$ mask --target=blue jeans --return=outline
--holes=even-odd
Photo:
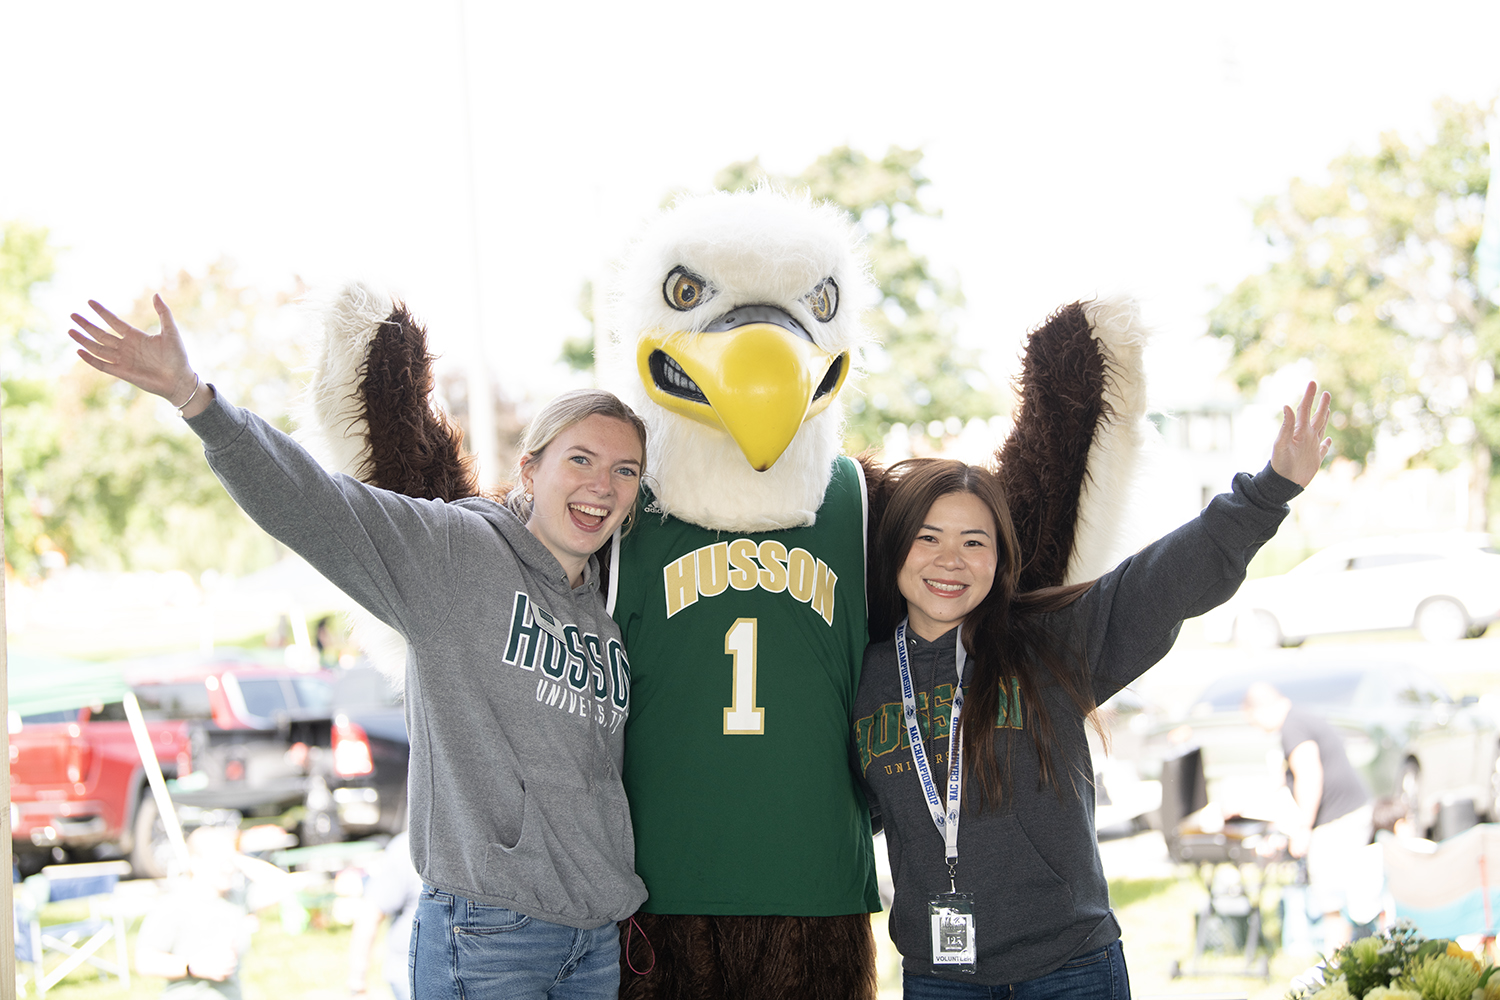
[[[1051,973],[1022,983],[988,986],[908,973],[903,973],[903,995],[906,1000],[1022,1000],[1129,1000],[1130,992],[1122,945],[1118,940],[1105,947],[1073,958]]]
[[[481,904],[425,885],[419,898],[411,935],[410,966],[412,996],[421,1000],[476,1000],[494,997],[521,1000],[616,1000],[619,983],[619,942],[617,926],[612,922],[594,930],[582,930],[533,918],[502,907]]]

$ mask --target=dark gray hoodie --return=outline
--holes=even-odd
[[[411,853],[417,871],[429,886],[556,923],[591,929],[632,915],[647,896],[633,869],[634,842],[620,774],[630,671],[617,629],[598,597],[598,565],[591,557],[582,585],[573,589],[558,561],[514,515],[497,503],[479,497],[451,503],[410,498],[325,472],[298,444],[253,414],[218,399],[187,423],[202,438],[210,465],[237,503],[258,523],[407,640],[406,713],[411,745],[408,788]]]
[[[1012,770],[1001,809],[973,809],[967,785],[960,815],[957,890],[974,893],[978,973],[939,972],[941,978],[986,985],[1026,982],[1053,971],[1071,958],[1105,946],[1119,937],[1095,840],[1093,773],[1083,717],[1056,683],[1043,690],[1054,729],[1052,760],[1059,788],[1042,786],[1030,726],[1017,710],[1004,721],[1022,720],[1020,726],[996,727],[995,746],[1004,776],[1008,748]],[[1196,518],[1122,562],[1071,605],[1046,617],[1044,626],[1059,642],[1059,652],[1080,656],[1089,672],[1093,697],[1100,703],[1151,667],[1172,647],[1183,619],[1201,614],[1233,596],[1253,555],[1275,532],[1300,488],[1267,466],[1258,476],[1242,474]],[[949,891],[943,839],[928,812],[901,721],[902,700],[894,642],[887,640],[867,648],[854,710],[856,763],[885,829],[896,893],[888,926],[909,974],[931,974],[931,945],[927,909],[930,894]],[[929,643],[907,630],[918,716],[938,795],[946,793],[949,720],[959,627]]]

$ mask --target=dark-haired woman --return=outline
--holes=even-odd
[[[1085,722],[1096,705],[1142,674],[1171,648],[1183,619],[1205,612],[1234,594],[1254,553],[1273,536],[1294,497],[1311,481],[1331,445],[1323,436],[1331,402],[1310,383],[1296,411],[1287,406],[1269,465],[1257,475],[1241,474],[1192,521],[1142,550],[1093,583],[1018,594],[1018,549],[1004,496],[992,473],[954,461],[912,459],[891,469],[897,479],[876,534],[870,608],[873,642],[866,653],[855,709],[856,763],[886,834],[896,893],[888,926],[903,959],[906,998],[1129,998],[1128,976],[1095,840],[1093,772],[1085,735]]]

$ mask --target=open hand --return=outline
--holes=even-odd
[[[80,358],[92,367],[166,399],[175,406],[181,407],[194,393],[200,384],[188,361],[181,337],[171,313],[159,294],[152,299],[161,323],[161,332],[153,336],[133,327],[95,300],[88,303],[110,328],[106,330],[76,312],[70,317],[81,329],[69,329],[68,334],[82,349],[77,352]],[[206,405],[207,394],[200,391],[192,401]]]
[[[1303,487],[1310,483],[1332,446],[1332,440],[1324,436],[1331,409],[1331,395],[1326,391],[1321,394],[1316,411],[1313,411],[1313,401],[1317,393],[1317,382],[1310,382],[1295,412],[1290,406],[1283,406],[1283,422],[1272,451],[1271,466],[1275,472]]]

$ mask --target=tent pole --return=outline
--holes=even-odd
[[[175,807],[165,786],[165,780],[135,694],[128,690],[123,697],[123,704],[136,746],[161,818],[172,846],[182,873],[186,874],[189,869],[189,856],[181,826]]]

